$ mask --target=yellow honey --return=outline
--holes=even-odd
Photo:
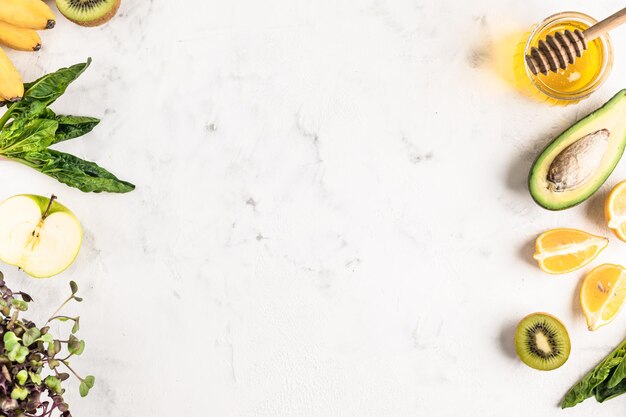
[[[588,44],[587,49],[573,64],[568,65],[565,70],[559,69],[557,73],[549,72],[548,75],[538,74],[538,81],[550,89],[559,92],[571,93],[583,90],[596,80],[601,71],[604,58],[604,48],[600,39],[596,39]],[[553,35],[557,32],[562,32],[565,30],[573,31],[577,29],[584,31],[589,26],[580,22],[565,21],[547,29],[538,34],[538,39],[544,39],[549,35]]]
[[[588,43],[587,50],[564,70],[559,69],[556,73],[551,72],[547,75],[540,74],[535,76],[527,68],[524,57],[529,52],[531,47],[536,47],[539,41],[550,35],[567,30],[573,31],[577,29],[583,31],[595,23],[594,19],[584,14],[573,12],[566,12],[551,16],[536,26],[534,30],[525,34],[515,53],[515,62],[514,66],[515,78],[518,89],[531,98],[555,105],[565,105],[577,102],[588,96],[600,86],[607,77],[612,65],[612,48],[608,35],[604,35]]]

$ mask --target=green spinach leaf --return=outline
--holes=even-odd
[[[7,155],[7,157],[23,163],[63,183],[72,187],[77,188],[84,192],[104,192],[124,193],[132,191],[135,187],[133,184],[120,180],[108,171],[92,162],[84,160],[69,154],[49,149],[41,149],[39,150],[26,152],[19,155]]]
[[[63,68],[42,77],[30,83],[25,83],[24,86],[25,91],[24,95],[24,99],[33,99],[44,103],[46,106],[52,103],[62,95],[66,90],[70,83],[74,81],[88,68],[91,63],[91,58],[87,58],[89,59],[84,63],[77,64],[67,68]]]
[[[606,380],[598,386],[594,391],[594,394],[597,401],[601,403],[609,399],[613,398],[626,392],[626,380],[622,380],[617,384],[615,386],[611,387],[608,381]]]
[[[87,68],[91,62],[91,57],[85,63],[77,64],[67,68],[63,68],[44,76],[33,82],[24,84],[25,93],[23,99],[10,105],[7,111],[0,121],[0,127],[4,125],[9,118],[15,119],[20,118],[41,117],[42,113],[46,112],[48,106],[58,99],[66,90],[70,83],[77,79]]]
[[[621,361],[612,373],[610,378],[607,384],[607,388],[613,388],[617,386],[626,376],[626,359],[623,357]]]
[[[57,143],[85,135],[91,131],[97,126],[100,120],[96,118],[83,116],[72,116],[58,115],[55,120],[58,122],[58,127],[55,134],[55,139],[53,143]]]
[[[42,102],[35,100],[24,99],[11,105],[10,105],[1,120],[0,127],[4,126],[9,119],[28,118],[42,117],[46,118],[47,109],[46,105]]]
[[[561,404],[562,408],[572,407],[585,400],[595,395],[595,390],[605,382],[607,386],[600,389],[604,390],[608,390],[608,382],[607,380],[612,373],[621,363],[626,355],[626,339],[612,352],[567,392]]]
[[[8,128],[3,129],[0,133],[0,154],[9,157],[14,154],[18,154],[29,151],[48,147],[53,143],[58,125],[58,121],[46,119],[18,119],[12,123]]]
[[[97,118],[82,116],[58,115],[47,107],[62,95],[71,82],[80,76],[91,63],[91,58],[84,63],[75,65],[44,76],[34,82],[25,84],[25,94],[20,102],[10,104],[6,112],[0,119],[0,155],[31,167],[63,183],[86,192],[108,192],[123,193],[131,191],[135,188],[133,184],[120,180],[108,171],[93,162],[87,161],[69,154],[49,149],[49,146],[87,134],[101,121]]]

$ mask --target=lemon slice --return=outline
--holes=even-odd
[[[626,271],[621,265],[607,264],[602,264],[591,271],[585,278],[581,287],[580,298],[582,308],[585,315],[589,330],[595,330],[604,325],[609,323],[615,318],[622,308],[626,297]]]
[[[536,240],[536,250],[533,258],[537,260],[539,267],[545,272],[553,274],[561,274],[570,272],[578,269],[588,264],[597,257],[600,252],[608,246],[608,239],[604,237],[593,235],[583,231],[575,229],[560,228],[550,230],[543,233]]]
[[[626,181],[622,181],[613,188],[605,203],[605,215],[608,226],[621,241],[626,241]]]

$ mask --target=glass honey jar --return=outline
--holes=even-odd
[[[613,65],[613,51],[609,35],[605,34],[588,43],[587,50],[565,69],[559,69],[556,73],[550,72],[546,75],[541,74],[535,75],[531,72],[526,63],[525,56],[530,53],[532,47],[536,47],[539,41],[549,35],[566,30],[573,31],[577,29],[583,31],[598,22],[586,14],[575,12],[563,12],[551,16],[536,25],[532,31],[526,33],[523,40],[518,45],[515,55],[514,73],[517,86],[524,94],[536,100],[554,105],[566,105],[575,103],[587,97],[599,88],[607,78]]]

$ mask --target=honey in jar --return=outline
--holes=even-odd
[[[550,35],[567,30],[573,31],[577,29],[583,31],[597,22],[594,19],[581,13],[573,12],[564,12],[549,17],[535,27],[533,31],[525,35],[525,40],[519,44],[515,56],[515,76],[519,89],[527,95],[535,99],[557,105],[565,105],[577,102],[588,96],[600,86],[608,76],[613,63],[612,47],[607,33],[588,43],[586,51],[565,69],[560,69],[555,73],[533,75],[527,67],[524,56],[529,53],[532,47],[536,47],[539,41]]]

